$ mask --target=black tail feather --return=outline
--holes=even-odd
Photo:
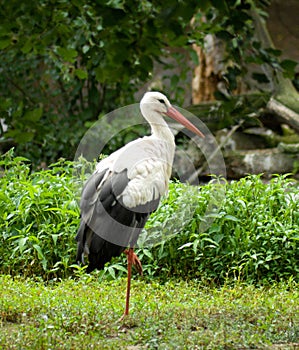
[[[79,264],[85,264],[84,255],[88,255],[88,266],[85,272],[89,273],[96,269],[103,269],[105,264],[110,261],[114,257],[119,256],[125,249],[125,247],[122,247],[107,241],[96,234],[95,234],[82,220],[76,237],[77,243],[77,249],[76,262]]]
[[[125,249],[125,248],[114,244],[107,241],[100,237],[96,234],[93,234],[89,253],[88,257],[89,263],[86,272],[90,272],[96,269],[103,269],[105,264],[110,261],[114,257],[119,256]]]

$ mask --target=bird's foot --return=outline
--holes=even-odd
[[[125,319],[128,315],[125,313],[117,320],[117,323],[124,321]]]
[[[137,255],[136,256],[135,252],[131,252],[132,256],[131,254],[132,263],[135,267],[139,275],[143,276],[143,271],[141,262]],[[128,259],[129,259],[130,254],[130,250],[128,249],[123,252],[127,255]]]

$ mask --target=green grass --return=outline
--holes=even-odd
[[[132,284],[131,315],[122,322],[117,322],[123,311],[126,283],[122,278],[114,281],[98,280],[98,273],[91,276],[84,276],[77,280],[70,279],[48,285],[28,279],[15,278],[5,275],[0,276],[0,312],[2,320],[0,326],[0,349],[144,349],[299,349],[299,297],[298,284],[291,280],[268,287],[256,287],[239,283],[224,285],[218,288],[194,281],[185,281],[171,280],[164,284],[154,279],[150,281],[135,279]]]
[[[143,264],[145,279],[134,279],[132,286],[131,315],[123,322],[117,322],[123,312],[126,286],[125,255],[113,260],[105,269],[90,276],[84,274],[84,268],[74,265],[76,246],[74,238],[79,222],[76,190],[78,183],[74,183],[73,172],[78,172],[77,180],[84,177],[86,171],[90,171],[89,164],[59,161],[47,170],[33,172],[24,158],[14,157],[12,152],[0,158],[1,209],[0,215],[0,349],[215,349],[299,349],[299,187],[297,182],[284,176],[275,177],[265,184],[259,176],[251,176],[230,183],[218,184],[214,181],[199,187],[193,187],[175,182],[171,182],[169,195],[149,220],[142,236],[144,243],[136,250]],[[148,244],[147,239],[154,239],[155,244]]]

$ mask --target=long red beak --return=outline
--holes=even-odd
[[[169,107],[166,113],[166,115],[170,117],[178,122],[194,133],[198,135],[203,138],[205,137],[204,134],[187,119],[178,111],[173,107]]]

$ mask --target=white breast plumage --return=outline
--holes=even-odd
[[[154,199],[158,199],[167,192],[168,186],[168,181],[171,174],[174,152],[174,145],[157,138],[150,136],[132,142],[122,149],[122,152],[118,153],[114,160],[111,171],[118,173],[126,169],[129,182],[120,197],[124,205],[128,208],[132,208],[146,203]]]

